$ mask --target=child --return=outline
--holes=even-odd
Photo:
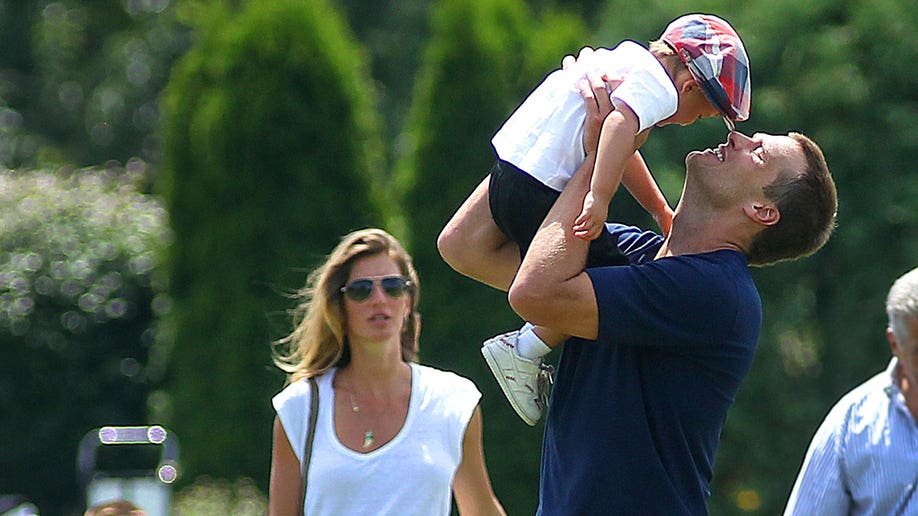
[[[584,157],[581,139],[585,113],[578,84],[589,76],[601,76],[615,88],[608,88],[614,109],[603,123],[596,161],[581,214],[573,226],[574,235],[591,241],[586,267],[628,264],[604,225],[617,173],[623,185],[654,218],[664,233],[669,231],[673,214],[638,151],[653,127],[671,124],[687,125],[702,117],[722,115],[731,131],[735,120],[747,120],[751,96],[747,55],[737,32],[725,21],[712,15],[690,14],[670,22],[658,41],[651,42],[648,49],[632,41],[624,41],[614,48],[581,54],[575,63],[550,74],[515,111],[491,140],[499,160],[489,175],[466,200],[441,233],[437,243],[442,257],[457,271],[489,285],[506,290],[542,220]],[[481,351],[514,409],[527,424],[534,425],[543,410],[537,387],[542,357],[567,338],[527,323],[521,329],[486,340]]]

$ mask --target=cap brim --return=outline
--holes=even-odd
[[[729,130],[734,132],[735,128],[734,120],[742,118],[732,104],[725,89],[711,69],[692,57],[687,49],[681,48],[677,53],[696,81],[701,87],[703,93],[708,100],[722,115]],[[667,41],[666,43],[676,50],[675,45]]]

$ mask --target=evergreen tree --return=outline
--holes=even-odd
[[[199,41],[175,69],[165,95],[167,164],[161,188],[168,206],[176,239],[169,259],[170,292],[174,299],[170,387],[174,409],[171,425],[185,444],[183,455],[187,481],[202,473],[224,477],[251,476],[267,488],[273,414],[269,399],[283,386],[282,374],[271,364],[270,343],[292,329],[286,312],[293,304],[285,295],[304,284],[306,274],[345,232],[369,225],[384,225],[376,177],[381,167],[378,120],[363,57],[337,13],[324,1],[279,0],[249,3],[240,11],[208,9],[199,31]]]
[[[522,324],[510,309],[505,294],[460,275],[443,262],[436,248],[437,234],[470,192],[487,175],[496,158],[489,141],[502,122],[547,73],[559,66],[562,56],[579,50],[585,31],[573,18],[555,15],[537,18],[518,0],[487,0],[476,2],[444,0],[434,5],[430,40],[421,64],[406,128],[400,141],[405,147],[394,174],[412,238],[410,245],[422,282],[421,311],[424,317],[421,350],[423,361],[470,376],[484,393],[483,402],[486,457],[496,492],[510,514],[533,512],[537,498],[540,431],[527,428],[511,410],[485,365],[479,351],[482,340]]]

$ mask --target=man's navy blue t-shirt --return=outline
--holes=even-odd
[[[542,454],[539,515],[641,514],[652,515],[705,514],[715,454],[728,409],[753,360],[762,319],[760,298],[743,253],[728,250],[653,259],[663,241],[659,235],[620,225],[608,225],[632,265],[587,269],[597,295],[599,322],[597,341],[573,338],[564,344],[547,415]]]

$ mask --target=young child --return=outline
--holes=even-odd
[[[452,218],[438,237],[438,247],[444,260],[460,273],[506,291],[542,220],[585,157],[581,141],[585,112],[578,84],[592,75],[605,78],[614,109],[604,121],[590,188],[573,229],[577,236],[591,241],[587,267],[628,264],[604,225],[616,177],[651,215],[666,235],[669,230],[673,213],[638,152],[653,127],[674,124],[687,125],[702,117],[723,116],[729,128],[748,117],[751,96],[747,55],[740,37],[727,22],[713,15],[689,14],[672,21],[648,49],[632,41],[624,41],[614,48],[585,52],[572,64],[550,74],[520,105],[491,140],[499,161]],[[521,329],[486,340],[481,351],[514,409],[527,424],[535,425],[543,410],[538,387],[542,357],[568,337],[527,323]]]

